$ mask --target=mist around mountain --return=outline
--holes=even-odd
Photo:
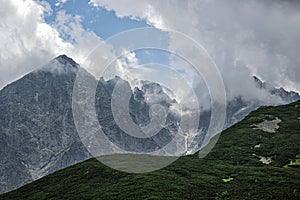
[[[227,102],[227,115],[225,127],[229,127],[237,122],[241,120],[246,116],[252,111],[255,110],[261,106],[266,106],[269,104],[256,100],[249,100],[246,98],[242,96],[238,96]],[[261,80],[256,76],[253,76],[253,80],[256,87],[269,96],[268,99],[272,99],[276,98],[277,100],[272,104],[270,105],[280,105],[287,104],[293,102],[294,102],[300,99],[300,95],[296,92],[292,91],[288,91],[281,87],[277,88],[270,84]]]
[[[166,168],[146,174],[132,174],[114,170],[104,165],[94,158],[59,171],[38,180],[14,191],[0,195],[0,199],[6,200],[13,199],[138,199],[249,199],[300,199],[300,193],[300,131],[300,101],[288,105],[264,107],[250,113],[245,119],[222,132],[218,141],[211,152],[204,158],[199,158],[205,149],[192,155],[182,157]],[[127,163],[119,163],[123,165]]]
[[[67,56],[63,55],[54,59],[48,63],[7,86],[0,91],[0,144],[2,148],[0,166],[0,194],[15,189],[56,171],[91,158],[91,154],[82,143],[75,127],[72,112],[72,95],[75,78],[80,66]],[[108,80],[101,79],[97,84],[96,103],[97,118],[108,138],[122,149],[127,151],[148,153],[160,148],[170,141],[178,129],[179,117],[172,111],[171,106],[178,103],[169,97],[158,83],[144,82],[140,88],[131,88],[126,80],[116,77],[114,79]],[[130,116],[136,124],[145,125],[149,123],[149,108],[154,103],[160,103],[167,111],[167,119],[164,127],[156,136],[143,140],[128,135],[118,127],[114,120],[110,106],[113,89],[117,82],[121,83],[127,91],[132,94],[129,104]],[[226,121],[227,128],[244,118],[249,112],[258,108],[262,104],[245,100],[242,96],[228,102]],[[211,114],[209,110],[202,113],[199,123],[199,130],[190,138],[186,138],[189,142],[188,150],[178,146],[173,149],[174,155],[192,154],[200,149],[209,123]],[[270,95],[280,97],[286,103],[300,99],[299,95],[296,93],[270,87],[256,78],[255,80],[260,88],[267,91]],[[90,75],[90,81],[95,82],[98,81]],[[103,147],[103,154],[110,150]],[[151,97],[159,97],[155,101],[151,101]]]
[[[55,171],[90,158],[91,154],[86,149],[77,133],[76,128],[74,124],[72,110],[72,97],[73,87],[77,72],[80,66],[67,56],[63,55],[54,59],[47,64],[26,75],[19,80],[5,87],[0,93],[0,108],[1,112],[0,127],[0,141],[2,148],[0,166],[1,175],[0,190],[1,193],[12,190]],[[97,101],[96,107],[99,122],[103,127],[108,138],[119,145],[119,147],[135,152],[144,151],[151,151],[158,146],[153,139],[149,139],[146,143],[138,139],[127,135],[115,124],[110,106],[111,97],[114,86],[118,82],[124,85],[126,90],[133,93],[129,103],[130,107],[130,115],[137,124],[145,124],[149,123],[149,105],[145,100],[143,91],[137,88],[132,92],[127,82],[117,77],[116,78],[106,81],[100,80],[97,87],[96,97]],[[163,93],[159,85],[154,83],[146,83],[142,89],[146,91],[156,88],[162,97],[165,97],[161,101],[166,107],[170,106],[171,99]],[[155,141],[165,141],[161,138],[168,138],[170,134],[170,129],[175,129],[174,124],[170,116],[167,121],[168,125],[160,132],[164,132]],[[96,82],[96,79],[87,73],[89,81]],[[157,91],[149,91],[148,94],[150,94]],[[106,152],[105,147],[103,147],[103,152]]]

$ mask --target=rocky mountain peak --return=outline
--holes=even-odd
[[[257,77],[255,76],[253,76],[253,78],[257,88],[264,90],[265,90],[271,94],[272,95],[274,95],[280,97],[284,102],[288,103],[296,101],[300,99],[300,95],[296,92],[292,91],[288,91],[281,87],[279,88],[277,88],[266,82],[264,82]]]
[[[73,59],[64,54],[62,55],[60,55],[53,59],[56,60],[62,64],[66,65],[68,64],[73,67],[76,68],[80,67],[79,66]]]
[[[264,82],[260,80],[257,76],[253,76],[254,81],[257,87],[261,89],[266,87]]]
[[[60,55],[52,60],[47,64],[41,67],[36,70],[38,72],[43,71],[50,72],[56,75],[61,75],[77,73],[78,70],[80,66],[71,58],[65,55]]]

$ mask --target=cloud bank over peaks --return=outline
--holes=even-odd
[[[173,29],[186,34],[205,47],[217,65],[222,75],[226,88],[229,99],[239,95],[249,98],[257,98],[262,101],[274,101],[265,95],[259,93],[253,82],[253,75],[256,75],[276,86],[282,86],[289,90],[300,91],[300,61],[299,57],[300,31],[300,5],[292,1],[262,1],[256,0],[250,1],[228,0],[224,1],[210,0],[164,1],[134,0],[123,2],[111,0],[90,0],[91,4],[115,11],[117,16],[122,17],[128,16],[134,19],[144,19],[150,24],[160,29]],[[170,34],[170,50],[177,49],[193,52],[182,43]]]

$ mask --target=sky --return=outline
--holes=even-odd
[[[276,103],[279,99],[273,99],[257,90],[251,77],[255,75],[275,86],[281,86],[289,90],[300,91],[300,9],[298,1],[284,0],[269,0],[265,1],[255,0],[246,1],[236,0],[185,0],[129,0],[125,1],[109,0],[35,0],[0,0],[0,89],[61,54],[65,54],[69,56],[93,74],[99,73],[93,64],[104,65],[114,60],[116,56],[123,55],[123,57],[114,62],[115,68],[120,75],[133,82],[134,78],[145,78],[152,66],[142,66],[148,63],[158,63],[167,66],[168,70],[153,71],[154,76],[158,81],[164,81],[171,73],[165,71],[172,70],[184,78],[194,90],[204,90],[203,81],[216,79],[215,75],[208,73],[203,77],[195,76],[191,63],[197,62],[201,56],[196,54],[194,47],[178,37],[177,32],[185,35],[203,47],[219,71],[225,86],[228,100],[240,95],[248,99],[254,99],[269,104]],[[136,28],[154,28],[158,32],[146,38],[147,42],[153,43],[157,40],[156,36],[160,38],[162,49],[147,49],[131,51],[130,44],[121,48],[115,46],[114,36]],[[188,90],[182,89],[174,92],[179,96],[189,98]],[[101,45],[101,55],[96,58],[89,55]],[[169,79],[168,88],[174,88],[179,87],[175,79]],[[176,54],[193,55],[188,61],[179,58]],[[140,40],[144,37],[137,36],[136,40]],[[209,65],[203,61],[202,65]]]

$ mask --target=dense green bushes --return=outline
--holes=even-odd
[[[292,159],[296,164],[300,160],[296,156],[300,154],[300,112],[300,102],[278,107],[264,107],[253,112],[241,122],[224,131],[214,148],[204,159],[199,159],[197,154],[181,158],[171,165],[161,170],[145,174],[128,174],[114,170],[100,163],[95,158],[57,172],[7,194],[1,195],[0,199],[108,199],[300,199],[300,168],[289,165]],[[276,117],[282,120],[276,133],[270,133],[259,130],[254,130],[251,125],[267,120],[272,120]],[[268,166],[259,161],[261,156],[271,158],[272,162]],[[223,181],[230,178],[230,181]]]

